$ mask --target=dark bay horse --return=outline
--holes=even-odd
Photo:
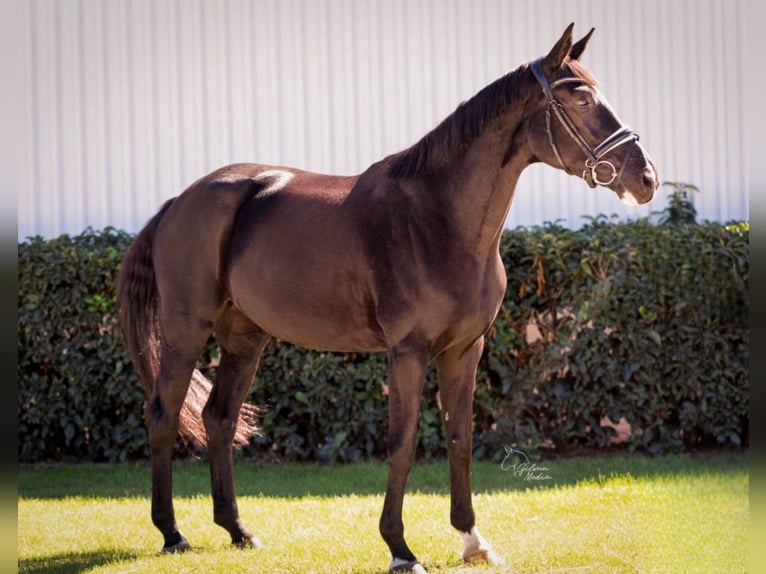
[[[472,405],[476,373],[486,333],[503,299],[506,281],[498,246],[518,178],[525,167],[539,161],[582,177],[590,187],[606,186],[631,205],[650,202],[659,184],[658,173],[635,133],[621,123],[580,60],[593,31],[574,43],[571,24],[546,56],[522,65],[483,88],[413,146],[379,161],[357,176],[320,175],[292,168],[249,164],[228,165],[205,176],[165,204],[136,237],[122,264],[117,287],[121,324],[130,356],[147,392],[146,417],[150,441],[152,486],[151,517],[164,538],[164,552],[182,551],[191,547],[176,524],[172,500],[172,452],[178,431],[208,446],[215,522],[227,530],[236,546],[261,546],[258,540],[240,519],[234,493],[232,444],[246,442],[253,431],[243,402],[251,387],[262,351],[272,337],[313,349],[387,353],[389,369],[389,476],[379,529],[392,554],[391,570],[424,571],[403,537],[402,508],[406,482],[414,459],[418,413],[427,366],[432,362],[437,370],[450,467],[451,523],[464,537],[464,560],[500,560],[476,527],[471,497]],[[214,383],[195,370],[196,359],[213,332],[221,346],[221,361]]]

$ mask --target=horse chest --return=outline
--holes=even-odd
[[[445,266],[429,274],[425,274],[410,282],[393,282],[389,280],[384,282],[385,287],[376,294],[378,319],[389,343],[409,338],[412,333],[417,333],[437,348],[460,340],[471,341],[482,335],[491,324],[496,315],[505,291],[506,281],[502,264],[491,260],[485,265],[472,264],[450,269]]]
[[[458,323],[465,325],[468,331],[476,331],[481,334],[489,327],[496,315],[503,298],[506,285],[506,278],[503,271],[499,273],[494,263],[490,269],[485,269],[483,273],[475,277],[458,295],[455,300],[455,313]]]

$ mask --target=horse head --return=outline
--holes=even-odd
[[[541,161],[583,178],[590,187],[604,186],[615,192],[628,205],[641,205],[651,201],[659,185],[659,175],[650,157],[638,140],[638,135],[622,123],[602,92],[593,76],[579,60],[589,44],[594,28],[577,42],[573,42],[571,23],[547,55],[532,62],[529,67],[539,86],[539,97],[533,99],[530,105],[535,106],[526,123],[528,141],[534,156],[533,161]]]

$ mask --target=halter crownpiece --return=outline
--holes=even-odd
[[[562,106],[553,95],[553,89],[564,83],[584,83],[583,79],[574,77],[562,78],[553,82],[549,82],[542,69],[542,58],[538,58],[531,63],[530,67],[548,100],[548,106],[546,110],[546,129],[550,144],[559,163],[568,174],[574,174],[565,163],[555,143],[551,126],[551,109],[570,136],[586,155],[585,166],[582,176],[591,189],[598,185],[607,186],[620,179],[631,155],[636,142],[640,137],[627,126],[621,126],[603,141],[594,148],[590,147]],[[630,142],[618,171],[614,164],[602,158],[619,146]],[[609,177],[605,180],[599,179],[598,169],[609,169]]]

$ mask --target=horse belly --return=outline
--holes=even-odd
[[[229,291],[234,304],[263,331],[281,340],[310,349],[352,352],[368,352],[385,350],[382,334],[374,319],[372,304],[361,281],[348,272],[344,273],[336,261],[324,261],[298,256],[282,256],[273,250],[260,249],[248,256],[246,265],[231,270],[229,274]]]
[[[335,310],[329,312],[310,306],[292,304],[287,308],[280,299],[258,298],[248,302],[243,310],[248,317],[263,331],[281,340],[306,348],[317,350],[348,352],[372,352],[386,350],[380,335],[367,325],[361,324],[353,318]]]

